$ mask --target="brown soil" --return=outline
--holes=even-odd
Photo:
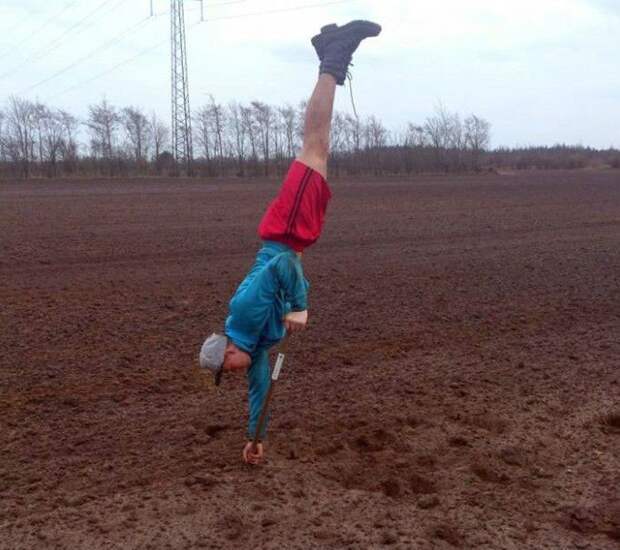
[[[577,172],[333,183],[334,194],[323,239],[303,258],[311,287],[311,324],[306,333],[293,339],[274,402],[267,463],[256,469],[240,463],[246,416],[245,379],[229,376],[218,390],[195,363],[200,343],[224,318],[229,297],[251,263],[256,246],[255,227],[277,184],[266,182],[121,181],[12,183],[0,186],[0,548],[455,548],[619,548],[620,538],[620,173]]]

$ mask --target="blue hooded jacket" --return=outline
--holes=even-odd
[[[258,253],[254,265],[233,296],[229,305],[229,313],[225,326],[225,334],[236,346],[250,354],[252,362],[247,372],[249,407],[248,437],[252,439],[256,431],[262,405],[270,384],[270,374],[268,350],[285,337],[284,316],[291,311],[302,311],[307,309],[307,295],[309,284],[304,275],[300,259],[292,249],[281,243],[266,240]],[[264,439],[267,421],[259,437]]]

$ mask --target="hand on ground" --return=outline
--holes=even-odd
[[[257,465],[263,460],[264,456],[264,448],[262,443],[257,443],[255,451],[253,448],[254,445],[252,441],[248,441],[243,450],[243,460],[248,464]]]
[[[291,312],[287,314],[284,318],[284,324],[287,332],[292,333],[299,331],[304,330],[306,326],[308,318],[308,312],[309,311],[305,310],[300,312]]]

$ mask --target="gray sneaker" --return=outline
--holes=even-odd
[[[381,26],[370,21],[356,20],[342,26],[332,24],[322,27],[320,34],[313,37],[311,41],[321,62],[320,69],[320,74],[326,73],[333,75],[339,85],[344,84],[349,66],[352,60],[352,55],[365,38],[377,36],[381,33]]]

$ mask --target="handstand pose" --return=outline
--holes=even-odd
[[[307,321],[307,293],[309,284],[304,277],[301,261],[301,252],[319,239],[323,225],[326,208],[331,195],[326,179],[332,114],[336,86],[344,83],[353,54],[363,39],[378,35],[382,29],[379,25],[365,21],[353,21],[341,27],[334,25],[325,26],[311,41],[321,61],[318,82],[307,106],[302,151],[292,165],[276,199],[271,203],[260,224],[258,231],[263,244],[250,271],[231,299],[225,326],[225,335],[212,334],[205,342],[201,350],[200,364],[214,371],[217,385],[223,371],[246,369],[249,388],[249,410],[248,441],[243,450],[243,459],[248,463],[257,464],[265,457],[262,442],[254,450],[252,442],[255,436],[261,408],[270,383],[268,350],[282,340],[286,334],[305,329]],[[267,423],[258,438],[264,439]]]

